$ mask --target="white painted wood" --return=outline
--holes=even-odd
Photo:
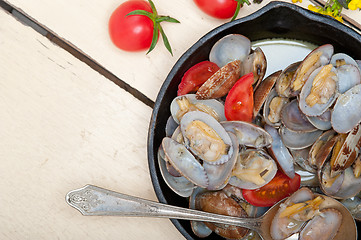
[[[6,240],[43,239],[108,239],[184,239],[168,219],[152,219],[109,217],[85,217],[65,203],[65,195],[69,191],[89,183],[117,191],[156,201],[148,169],[146,151],[147,134],[151,109],[68,53],[52,43],[30,28],[25,26],[6,13],[0,8],[0,178],[0,239]]]
[[[107,25],[109,17],[114,9],[124,1],[114,0],[99,1],[97,0],[57,0],[53,1],[43,0],[5,0],[21,9],[27,14],[59,35],[73,44],[123,80],[147,95],[150,99],[155,100],[161,85],[172,67],[182,54],[200,38],[214,28],[228,21],[215,19],[207,15],[197,8],[192,0],[179,0],[175,1],[163,0],[155,0],[159,14],[169,15],[179,20],[182,24],[164,23],[163,26],[165,31],[173,48],[174,56],[170,55],[160,41],[154,51],[147,55],[143,52],[131,53],[117,49],[111,42],[108,33]],[[270,2],[270,0],[265,0],[260,4],[253,4],[242,8],[238,17],[244,17]],[[311,3],[307,0],[297,4],[306,8]],[[361,16],[355,14],[359,21],[361,23]],[[287,2],[292,2],[289,0],[284,0]]]

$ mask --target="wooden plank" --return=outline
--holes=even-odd
[[[76,1],[68,0],[57,0],[53,1],[41,0],[5,0],[21,10],[78,48],[128,84],[137,89],[154,101],[162,84],[172,67],[182,54],[200,38],[214,28],[230,20],[218,20],[207,15],[197,8],[193,1],[185,0],[176,1],[160,0],[155,1],[159,14],[169,15],[179,20],[182,24],[164,23],[163,26],[165,31],[172,45],[174,56],[170,55],[160,41],[154,51],[147,55],[143,52],[133,53],[129,53],[118,49],[112,44],[108,35],[107,23],[112,12],[122,1],[109,0],[105,1],[89,0],[80,0]],[[260,4],[252,4],[241,9],[239,17],[243,17],[252,13],[268,3],[271,0],[265,0]],[[311,3],[307,0],[297,4],[306,8]]]
[[[0,239],[95,239],[184,239],[168,219],[151,219],[108,217],[85,217],[65,203],[65,195],[69,191],[89,183],[117,191],[156,201],[148,170],[146,150],[147,132],[152,109],[138,100],[32,29],[22,24],[0,9],[0,70],[1,74],[0,89],[0,174],[1,178],[0,185]]]

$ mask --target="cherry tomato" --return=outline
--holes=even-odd
[[[233,0],[194,0],[194,1],[199,8],[207,14],[211,16],[216,18],[223,19],[231,18],[235,13],[237,6],[237,1]]]
[[[279,201],[289,196],[293,193],[299,189],[301,180],[300,175],[296,174],[294,178],[292,179],[282,172],[283,171],[278,170],[275,176],[269,183],[258,189],[252,190],[243,189],[242,194],[246,201],[255,206],[264,207],[268,207],[273,205]]]
[[[113,43],[118,47],[123,50],[130,51],[137,51],[142,50],[149,49],[152,41],[153,33],[153,28],[154,28],[152,20],[148,17],[143,15],[135,15],[125,16],[129,13],[135,10],[144,10],[148,12],[152,13],[152,9],[149,3],[145,1],[141,0],[133,0],[131,1],[127,1],[121,4],[112,14],[109,20],[109,31],[110,37]]]
[[[238,120],[251,122],[253,117],[253,107],[254,103],[253,98],[253,89],[252,84],[254,80],[253,74],[252,72],[245,75],[240,78],[234,85],[229,92],[226,98],[224,108],[225,106],[225,115],[228,121]]]
[[[219,70],[219,68],[215,63],[208,61],[203,61],[199,63],[198,63],[190,68],[183,76],[181,82],[178,87],[178,91],[177,94],[178,96],[187,94],[188,93],[192,92],[196,92],[203,83],[217,71]]]

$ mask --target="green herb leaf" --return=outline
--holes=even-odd
[[[173,56],[172,50],[170,44],[166,35],[163,30],[163,29],[159,24],[159,30],[162,36],[162,37],[164,44],[168,50],[171,54]]]
[[[152,18],[152,13],[149,12],[144,10],[136,10],[132,11],[125,16],[136,15],[141,15],[149,17],[151,20]]]
[[[147,53],[146,54],[150,53],[155,47],[157,43],[159,37],[158,26],[160,24],[154,24],[153,33],[152,41],[149,49]]]

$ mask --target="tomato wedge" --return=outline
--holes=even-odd
[[[187,94],[188,93],[192,92],[196,92],[203,83],[208,80],[208,78],[212,76],[215,72],[219,70],[219,67],[215,63],[208,61],[202,61],[193,66],[189,69],[187,71],[183,76],[181,82],[178,87],[178,91],[177,94],[178,96]]]
[[[242,192],[244,199],[251,204],[255,206],[264,207],[269,207],[273,205],[279,201],[289,196],[293,193],[299,189],[301,180],[300,175],[296,174],[293,180],[281,171],[279,169],[275,176],[269,183],[258,189],[252,190],[243,189]]]
[[[254,104],[253,97],[253,88],[252,86],[254,79],[252,71],[251,73],[245,75],[240,78],[234,85],[229,92],[226,98],[225,103],[225,115],[228,121],[238,120],[243,121],[251,122],[253,117],[253,108]]]

